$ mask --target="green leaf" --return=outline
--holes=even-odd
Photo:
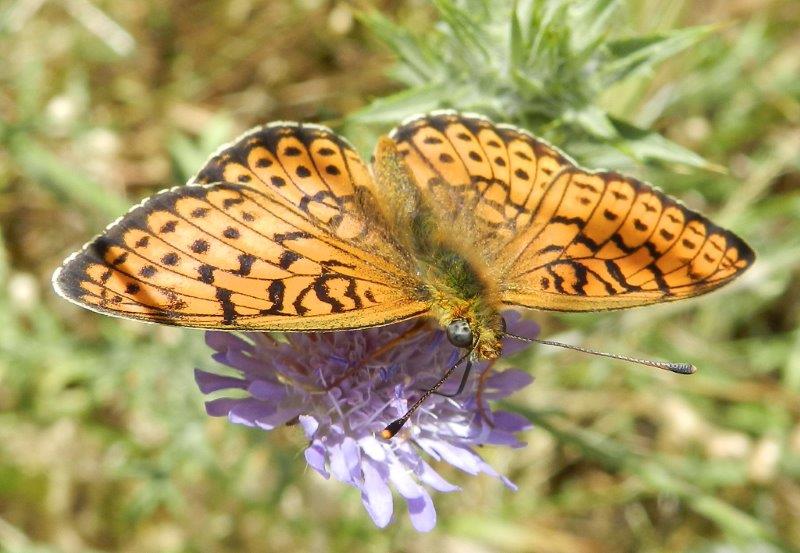
[[[359,12],[356,17],[380,39],[390,47],[403,62],[413,69],[413,71],[423,82],[433,77],[434,73],[429,70],[438,63],[436,56],[431,56],[417,39],[406,29],[395,24],[379,12],[373,11],[369,12]]]
[[[616,13],[620,6],[620,0],[591,0],[584,3],[576,3],[571,7],[575,18],[581,20],[583,27],[582,32],[572,34],[573,40],[572,47],[575,52],[581,53],[594,51],[602,41],[606,38],[613,28],[609,23],[612,16]]]
[[[720,170],[699,156],[658,135],[613,121],[601,102],[609,83],[645,70],[696,42],[709,33],[713,27],[701,27],[612,41],[608,38],[620,25],[614,20],[622,0],[588,0],[579,3],[568,0],[506,0],[499,2],[484,0],[432,0],[441,20],[428,32],[416,34],[399,27],[378,13],[365,14],[361,18],[401,59],[393,75],[412,87],[408,90],[376,101],[351,117],[351,121],[394,125],[404,116],[441,107],[475,111],[515,124],[534,124],[537,130],[558,129],[565,149],[591,138],[601,150],[619,150],[630,160],[667,162]]]
[[[529,44],[523,35],[516,2],[512,10],[510,18],[509,43],[509,58],[511,61],[511,67],[512,71],[519,67],[524,66],[527,62],[528,56]]]
[[[643,162],[655,161],[665,163],[675,163],[717,172],[725,172],[725,168],[721,166],[708,161],[701,156],[668,139],[656,132],[642,129],[616,118],[609,118],[621,139],[615,143],[616,147],[633,158]]]
[[[606,48],[609,53],[611,61],[603,67],[600,76],[606,86],[635,74],[652,69],[657,64],[671,57],[704,39],[717,29],[717,26],[697,26],[648,36],[631,38],[611,41],[606,44]]]
[[[486,47],[489,43],[489,39],[482,31],[480,27],[471,18],[469,12],[458,7],[450,0],[432,0],[432,2],[439,11],[443,20],[452,31],[453,35],[463,48],[462,52],[466,54],[476,53],[480,54],[481,61],[488,63],[492,57]]]
[[[618,136],[617,130],[605,112],[597,106],[590,105],[578,110],[569,109],[564,112],[562,117],[564,121],[575,123],[593,136],[606,140],[611,140]]]
[[[376,99],[372,103],[348,116],[348,122],[356,122],[364,124],[370,124],[393,125],[407,116],[428,111],[439,108],[452,102],[458,105],[459,96],[449,85],[436,83],[430,85],[406,90],[387,97]]]

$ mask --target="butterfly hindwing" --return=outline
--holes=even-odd
[[[525,132],[510,126],[495,125],[482,116],[445,111],[411,118],[389,134],[398,144],[398,150],[404,157],[420,188],[434,199],[433,204],[440,207],[441,216],[447,218],[468,212],[474,225],[474,239],[480,248],[495,251],[530,223],[532,214],[549,182],[562,168],[572,166],[571,160],[553,147]]]
[[[272,125],[256,129],[213,156],[191,185],[167,190],[144,201],[67,261],[54,277],[55,288],[65,297],[84,306],[112,315],[182,326],[277,330],[326,330],[372,326],[419,315],[430,308],[411,266],[409,256],[388,236],[384,227],[360,206],[355,197],[371,195],[372,181],[361,160],[347,143],[323,127],[291,124]]]

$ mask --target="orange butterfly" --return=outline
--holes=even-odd
[[[612,172],[591,172],[576,165],[568,156],[522,129],[493,123],[482,116],[448,111],[413,117],[378,141],[371,172],[346,140],[318,125],[278,122],[254,129],[214,154],[189,185],[166,190],[141,202],[65,262],[52,278],[56,291],[70,301],[105,314],[173,325],[233,330],[320,331],[369,327],[425,315],[436,318],[456,346],[467,348],[478,358],[498,358],[504,331],[499,309],[507,305],[559,311],[600,311],[671,301],[706,293],[732,280],[753,263],[754,253],[740,238],[643,182]]]

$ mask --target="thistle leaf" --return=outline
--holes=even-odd
[[[656,65],[707,37],[715,27],[696,27],[637,37],[618,38],[623,1],[619,0],[588,0],[581,2],[563,0],[431,0],[439,15],[439,21],[426,31],[414,34],[375,12],[360,15],[363,22],[398,55],[399,67],[392,73],[410,88],[402,92],[377,100],[352,116],[349,120],[385,126],[396,124],[403,116],[442,107],[481,112],[498,119],[526,127],[566,148],[594,141],[607,151],[621,152],[638,161],[659,161],[713,169],[714,165],[654,132],[645,131],[612,118],[603,104],[609,85],[652,70]]]
[[[600,73],[602,79],[606,85],[622,80],[632,75],[653,69],[655,65],[692,46],[708,36],[715,30],[716,26],[698,26],[654,35],[610,41],[606,44],[611,60]]]

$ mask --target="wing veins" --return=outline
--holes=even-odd
[[[325,185],[328,190],[334,197],[338,198],[342,197],[335,193],[333,189],[322,174],[318,167],[313,153],[310,146],[316,139],[321,139],[321,137],[313,137],[313,131],[309,132],[307,127],[303,127],[302,122],[299,128],[308,134],[304,134],[304,138],[308,138],[308,143],[306,140],[300,139],[299,140],[303,145],[307,152],[310,161],[320,181]],[[311,135],[309,139],[309,135]]]
[[[293,276],[316,276],[294,272],[289,269],[283,269],[280,265],[248,251],[242,249],[213,235],[202,229],[178,213],[169,211],[193,226],[202,232],[207,236],[220,241],[230,248],[247,255],[252,255],[258,259],[277,268],[291,272]],[[250,226],[245,222],[233,217],[210,202],[206,198],[200,201],[202,201],[232,221],[250,230],[267,241],[276,244],[275,240],[269,237]],[[291,251],[310,261],[321,265],[321,263],[309,258],[301,253],[285,245],[279,246],[287,251]],[[237,275],[253,280],[267,282],[271,282],[284,279],[278,278],[272,279],[260,277],[253,277],[242,275]],[[374,284],[385,285],[385,283],[366,278],[359,277],[357,279]],[[293,225],[273,212],[268,212],[272,215],[291,226],[297,229],[296,225]],[[203,260],[195,257],[190,253],[175,247],[202,264],[206,264]],[[330,267],[330,271],[347,278],[351,276],[342,273]],[[225,269],[217,268],[215,269],[235,275],[235,271],[230,271]],[[166,244],[173,246],[155,235],[154,236]],[[253,200],[251,200],[266,211],[268,210]],[[335,248],[334,244],[325,243]],[[340,251],[347,253],[347,250],[340,249]]]
[[[376,272],[386,275],[399,276],[395,273],[390,273],[374,264],[374,263],[358,255],[358,253],[367,253],[391,264],[391,260],[384,257],[371,251],[367,252],[358,248],[354,248],[352,252],[340,246],[342,239],[327,230],[316,225],[310,220],[300,213],[295,213],[296,215],[301,216],[304,222],[310,225],[313,229],[318,230],[326,235],[331,240],[324,240],[319,235],[314,237],[327,245],[374,268]],[[298,225],[287,220],[267,207],[252,197],[246,196],[257,205],[272,215],[276,218],[290,226],[300,229]],[[242,188],[268,199],[267,196],[257,189],[246,186],[242,186]],[[249,226],[245,225],[255,233],[273,242],[272,238],[265,235]],[[295,250],[291,250],[298,254]]]
[[[531,245],[541,234],[548,225],[549,221],[545,221],[535,234],[526,242],[524,246],[517,249],[517,252],[507,265],[511,266],[515,265],[518,260]],[[554,214],[558,212],[563,202],[569,183],[564,188],[558,203],[553,212]],[[556,181],[568,168],[563,168],[558,172],[556,173],[550,181],[548,185],[553,185]],[[535,221],[536,215],[539,211],[542,205],[544,198],[544,194],[531,217],[531,222]],[[517,273],[513,274],[514,278],[520,275]],[[545,190],[545,195],[548,193]]]
[[[662,279],[669,275],[674,273],[690,265],[697,257],[700,253],[707,242],[709,237],[707,234],[703,242],[698,248],[696,252],[692,257],[669,272],[660,274]],[[654,277],[642,283],[640,286],[652,282],[657,279]],[[718,262],[718,266],[721,262],[724,255],[724,253]],[[677,287],[670,286],[670,290]],[[697,283],[695,282],[690,284],[693,285]],[[713,275],[712,272],[709,276]]]
[[[605,182],[603,182],[604,186],[603,191],[598,200],[596,204],[590,213],[585,219],[585,223],[589,222],[599,207],[609,187]],[[562,250],[559,254],[553,261],[562,260],[564,254],[569,247],[574,244],[577,237],[583,233],[583,227],[581,227],[569,243],[562,248]]]
[[[312,157],[311,152],[299,135],[301,133],[294,133],[292,134],[283,136],[279,135],[275,138],[273,154],[277,163],[281,168],[284,173],[298,190],[302,192],[305,197],[309,197],[303,188],[300,187],[294,176],[291,175],[282,161],[278,148],[281,138],[288,137],[293,137],[304,146],[311,160]],[[334,194],[328,183],[323,180],[323,183],[331,194]],[[299,126],[295,128],[298,131],[305,131],[301,123]],[[269,185],[263,180],[265,187],[269,187]]]
[[[534,167],[532,173],[532,183],[529,190],[527,195],[522,205],[523,207],[527,205],[532,195],[537,184],[536,178],[539,172],[539,167],[540,157],[537,152],[535,146],[536,143],[535,140],[531,146],[531,151],[533,152],[534,162]],[[542,183],[543,187],[548,183]]]

